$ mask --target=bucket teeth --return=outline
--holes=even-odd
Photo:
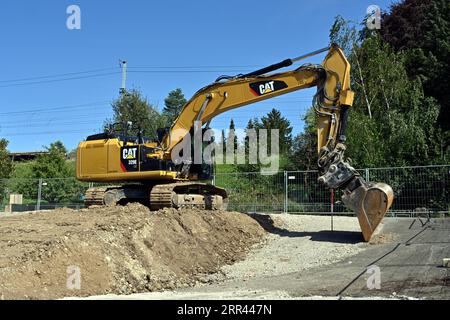
[[[382,183],[371,184],[367,183],[363,183],[363,184],[351,192],[345,193],[342,198],[344,204],[356,213],[361,229],[365,241],[370,241],[371,238],[377,227],[391,206],[393,201],[394,196],[392,188],[389,185]]]

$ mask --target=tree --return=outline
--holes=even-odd
[[[258,119],[256,118],[249,120],[245,129],[245,134],[244,146],[246,154],[250,153],[249,152],[249,131],[252,130],[256,130],[255,125],[258,121]]]
[[[317,130],[316,126],[317,121],[317,117],[312,108],[306,114],[303,119],[305,123],[304,130],[303,132],[295,136],[293,140],[292,153],[290,160],[290,166],[286,169],[291,170],[317,170],[317,159],[318,155],[317,146]]]
[[[61,141],[55,141],[57,142],[51,143],[49,147],[46,147],[47,153],[39,156],[35,162],[32,167],[33,171],[34,178],[52,178],[69,177],[68,167],[66,165],[66,158],[67,150]]]
[[[361,167],[428,164],[435,162],[438,155],[438,146],[436,141],[440,141],[440,133],[437,129],[437,118],[439,111],[439,107],[433,98],[425,96],[421,83],[418,79],[412,80],[408,78],[406,63],[406,54],[402,52],[396,52],[376,34],[367,34],[368,38],[362,39],[360,43],[339,44],[352,49],[348,57],[352,67],[352,87],[355,92],[355,100],[350,116],[347,135],[348,139],[348,148],[347,155],[354,159],[354,166]],[[351,28],[344,24],[339,28],[331,29],[331,39],[354,41],[354,38],[345,36],[339,33],[348,33]]]
[[[79,201],[79,194],[81,194],[81,183],[72,178],[74,173],[73,169],[66,160],[67,156],[67,150],[61,141],[57,141],[46,147],[47,153],[39,156],[31,165],[27,176],[21,176],[14,187],[14,189],[23,194],[26,199],[35,200],[38,196],[38,183],[41,178],[46,183],[42,187],[41,200],[51,203],[65,203]]]
[[[13,163],[9,156],[7,149],[8,143],[8,141],[4,139],[0,139],[0,179],[3,179],[8,178],[11,176],[13,169],[14,168]]]
[[[163,115],[166,117],[168,126],[172,124],[178,116],[180,113],[182,109],[187,102],[181,89],[177,88],[178,89],[173,90],[168,94],[167,98],[164,99],[165,106],[163,110]]]
[[[6,180],[4,179],[10,178],[14,168],[13,163],[8,154],[7,148],[8,142],[8,141],[4,139],[0,139],[0,203],[3,198],[4,198],[6,189]]]
[[[288,155],[290,153],[292,145],[292,127],[289,120],[281,115],[280,111],[274,108],[266,115],[262,117],[260,123],[255,124],[258,129],[268,129],[268,144],[270,148],[270,130],[275,129],[279,129],[279,150],[280,154],[284,155]]]
[[[125,126],[128,122],[132,122],[132,126],[131,130],[128,130],[128,135],[132,135],[137,136],[139,132],[139,129],[142,130],[142,134],[146,137],[153,139],[157,139],[157,129],[163,127],[164,127],[166,121],[162,115],[148,101],[138,90],[134,89],[133,90],[122,95],[117,100],[113,101],[112,106],[114,114],[112,120],[106,120],[106,126],[107,126],[113,123],[119,123]]]
[[[221,142],[224,147],[226,143],[225,131],[223,128],[221,131],[220,144]]]
[[[247,156],[247,160],[245,164],[240,166],[240,170],[243,172],[256,172],[260,170],[260,163],[250,163],[250,157],[253,157],[254,160],[258,159],[258,152],[259,150],[258,145],[258,141],[257,128],[259,120],[256,118],[249,120],[245,129],[245,134],[244,147],[245,153]],[[256,141],[252,141],[252,143],[256,144],[256,148],[250,149],[250,130],[254,130],[256,135],[252,138],[255,139],[256,137]],[[257,153],[250,156],[250,151]]]
[[[248,133],[249,130],[254,129],[257,134],[257,151],[259,157],[259,137],[261,133],[259,130],[263,129],[267,130],[267,142],[268,154],[272,150],[271,141],[271,129],[277,129],[279,134],[279,151],[280,169],[283,170],[289,166],[289,159],[292,149],[292,127],[289,120],[287,118],[283,117],[280,111],[274,108],[266,115],[261,118],[262,119],[255,118],[248,121],[245,131]],[[261,163],[255,164],[245,163],[247,164],[238,166],[239,171],[248,172],[255,172],[261,169]],[[247,136],[245,139],[245,151],[248,156],[249,153],[249,140]]]
[[[231,118],[230,122],[228,134],[226,140],[227,144],[231,144],[231,141],[233,141],[233,147],[235,151],[238,147],[238,140],[235,129],[236,130],[234,122],[233,118],[232,120]]]
[[[423,86],[424,94],[435,98],[441,106],[438,123],[441,129],[446,132],[445,148],[450,147],[450,80],[448,76],[450,72],[450,2],[446,0],[404,0],[393,5],[388,13],[383,14],[382,26],[380,33],[384,42],[388,43],[398,52],[404,52],[406,58],[405,63],[407,74],[411,80],[420,80]]]

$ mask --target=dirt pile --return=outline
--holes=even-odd
[[[201,280],[205,274],[210,274],[217,271],[223,266],[244,258],[250,247],[260,242],[265,234],[264,229],[252,218],[241,213],[166,209],[151,213],[147,207],[137,204],[131,204],[126,207],[85,209],[81,210],[59,209],[55,211],[0,218],[0,297],[4,299],[28,299],[57,298],[67,296],[82,296],[112,293],[121,294],[168,289],[192,285]],[[77,287],[77,272],[81,275],[80,290],[72,289]]]

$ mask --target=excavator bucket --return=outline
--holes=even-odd
[[[343,195],[342,200],[346,206],[353,210],[357,215],[363,236],[364,239],[367,243],[371,238],[377,227],[391,206],[393,201],[394,195],[392,188],[388,185],[384,183],[376,183],[374,184],[365,182],[352,192]]]

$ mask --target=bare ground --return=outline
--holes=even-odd
[[[182,210],[166,209],[151,213],[147,207],[137,204],[131,204],[125,207],[85,209],[77,211],[66,209],[23,215],[2,217],[0,224],[0,299],[50,299],[68,296],[86,296],[108,294],[126,294],[172,289],[194,285],[210,274],[217,272],[222,267],[236,262],[244,258],[251,247],[260,242],[267,233],[256,220],[247,215],[233,212],[213,212],[197,210]],[[81,290],[71,290],[67,289],[68,270],[72,266],[78,267],[81,273]]]
[[[357,219],[353,217],[334,217],[333,224],[334,231],[331,231],[331,218],[326,216],[284,215],[252,215],[268,232],[263,242],[254,245],[246,258],[231,265],[225,265],[216,273],[206,276],[193,287],[149,293],[142,293],[130,295],[107,295],[89,297],[93,299],[215,299],[221,300],[230,299],[299,299],[283,288],[283,284],[274,289],[269,286],[279,281],[281,277],[287,277],[291,283],[296,283],[295,274],[316,268],[321,268],[352,257],[365,250],[372,245],[363,242]],[[325,298],[316,296],[312,297],[307,296],[301,298],[312,299]]]
[[[325,216],[279,214],[277,215],[264,215],[254,216],[269,233],[264,244],[255,246],[250,252],[247,258],[232,265],[224,265],[218,273],[209,276],[210,282],[234,280],[243,281],[258,277],[262,278],[296,272],[334,263],[363,251],[368,246],[363,241],[357,219],[353,217],[334,217],[333,224],[334,231],[331,231],[331,217]]]
[[[449,277],[450,271],[443,262],[450,254],[449,240],[450,219],[433,219],[425,221],[407,218],[385,218],[370,244],[361,242],[361,235],[356,218],[344,217],[335,218],[334,225],[335,232],[330,232],[330,217],[277,215],[255,217],[269,232],[266,243],[255,247],[245,259],[230,266],[224,266],[219,273],[210,278],[210,283],[169,291],[136,294],[124,296],[111,295],[90,297],[92,299],[278,299],[445,299],[450,297]],[[375,289],[368,286],[370,275],[368,266],[378,266],[381,278],[380,288]],[[266,225],[269,219],[275,220],[274,224]]]

